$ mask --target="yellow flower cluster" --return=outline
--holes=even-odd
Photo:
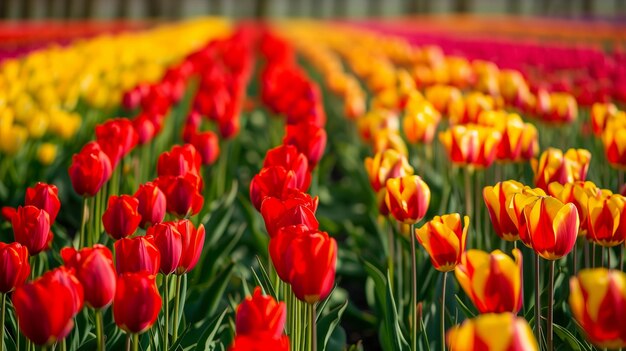
[[[223,35],[228,29],[228,23],[221,19],[203,18],[157,27],[146,31],[122,33],[117,35],[104,34],[93,38],[78,40],[66,47],[54,44],[17,59],[6,60],[0,64],[0,154],[13,155],[20,151],[29,139],[37,140],[43,138],[68,140],[74,137],[80,128],[82,120],[78,107],[84,105],[98,109],[108,109],[119,106],[123,92],[142,82],[149,83],[159,80],[166,68],[205,43],[212,37]],[[40,161],[45,164],[54,161],[56,151],[53,144],[42,144],[38,152]]]

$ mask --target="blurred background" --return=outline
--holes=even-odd
[[[0,19],[101,19],[130,18],[134,19],[153,18],[173,19],[201,15],[222,15],[235,18],[264,17],[276,18],[301,16],[305,17],[328,18],[337,17],[360,18],[371,16],[386,17],[419,14],[441,14],[452,13],[475,14],[487,14],[491,13],[532,16],[582,17],[607,19],[619,21],[626,21],[626,0],[0,0]]]

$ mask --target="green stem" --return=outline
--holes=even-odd
[[[471,172],[469,168],[465,166],[464,170],[465,204],[465,209],[466,213],[472,221],[476,221],[473,215],[472,208],[472,191]],[[474,240],[474,245],[476,246],[478,238],[477,240],[476,236]]]
[[[534,308],[535,320],[534,319],[535,325],[535,336],[538,341],[540,341],[540,324],[541,326],[540,319],[540,287],[539,272],[540,260],[539,256],[536,252],[535,255],[535,304]]]
[[[60,347],[61,351],[66,351],[67,349],[66,339],[63,339],[61,342]]]
[[[4,351],[4,332],[5,318],[6,298],[6,294],[2,293],[0,293],[0,351]]]
[[[126,351],[131,351],[131,334],[127,334],[126,343]]]
[[[172,343],[175,343],[177,341],[178,333],[179,317],[179,313],[181,293],[181,276],[177,275],[175,279],[176,279],[176,291],[174,311],[173,328],[173,332]]]
[[[553,338],[553,315],[554,293],[554,283],[555,265],[555,261],[550,261],[549,280],[549,291],[548,289],[549,297],[548,305],[547,328],[547,351],[554,351]]]
[[[389,283],[391,287],[393,287],[394,277],[394,240],[393,225],[390,220],[389,222],[388,220],[388,228],[387,232],[388,242],[388,267],[390,280]]]
[[[164,329],[163,340],[164,350],[168,350],[169,342],[169,283],[169,275],[164,275],[163,283],[164,297]]]
[[[83,201],[82,216],[80,234],[78,247],[79,249],[83,247],[84,247],[85,241],[85,228],[87,220],[88,204],[88,199],[86,196],[83,197]]]
[[[440,323],[441,329],[441,349],[444,351],[446,350],[445,337],[445,320],[446,298],[446,289],[447,273],[449,272],[444,272],[442,286],[442,296],[441,315],[441,319]]]
[[[104,351],[105,349],[104,335],[103,328],[103,321],[102,310],[96,308],[95,313],[96,328],[97,350],[100,351]]]
[[[316,320],[316,303],[309,305],[310,317],[309,321],[310,325],[310,329],[311,347],[311,351],[317,351],[317,341]]]
[[[139,349],[139,334],[135,334],[137,333],[133,334],[133,351],[138,351]],[[164,348],[164,350],[167,350],[167,348]]]
[[[417,275],[416,252],[416,240],[414,230],[414,224],[410,225],[411,247],[411,253],[412,275],[412,281],[411,312],[412,321],[411,334],[411,350],[417,351],[417,331],[418,327],[417,314]]]

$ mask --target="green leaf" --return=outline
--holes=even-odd
[[[219,330],[223,320],[227,313],[229,309],[226,309],[215,319],[208,325],[196,344],[195,350],[200,351],[210,350],[214,349],[215,338]]]
[[[459,294],[455,294],[455,298],[458,305],[459,306],[460,306],[466,318],[471,318],[475,317],[476,314],[472,312],[472,311],[469,307],[464,304],[458,295]]]
[[[219,305],[220,301],[229,282],[235,266],[231,261],[221,272],[216,275],[207,283],[194,286],[189,295],[188,301],[194,301],[194,303],[187,303],[186,310],[187,308],[186,315],[190,316],[189,321],[193,323],[200,321],[208,316],[212,316]]]
[[[318,345],[322,345],[322,350],[327,350],[327,346],[332,335],[336,328],[339,324],[342,316],[346,309],[348,305],[348,300],[345,300],[344,302],[333,309],[327,314],[317,321],[317,327],[318,335],[317,333]]]

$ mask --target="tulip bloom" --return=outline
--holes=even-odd
[[[365,168],[368,174],[371,186],[375,192],[379,192],[381,188],[384,188],[388,179],[401,177],[413,174],[413,169],[410,165],[406,157],[397,151],[395,150],[389,149],[382,152],[377,152],[373,158],[369,157],[365,158]]]
[[[626,314],[626,274],[620,271],[598,268],[596,269],[587,269],[580,271],[577,276],[570,277],[570,288],[569,303],[574,317],[583,330],[588,340],[593,343],[601,349],[616,349],[626,347],[626,326],[623,319]]]
[[[82,196],[94,196],[109,179],[112,173],[112,165],[108,156],[103,152],[98,143],[94,142],[90,142],[85,145],[81,151],[72,157],[72,162],[68,170],[70,179],[75,192]]]
[[[576,181],[578,182],[562,184],[557,182],[553,182],[548,185],[548,191],[551,196],[555,197],[564,203],[572,203],[576,206],[580,221],[579,235],[583,235],[587,234],[589,222],[587,218],[589,198],[593,197],[598,199],[604,196],[609,196],[611,192],[597,188],[593,182],[587,181]]]
[[[602,135],[601,139],[603,143],[606,156],[613,167],[624,170],[626,167],[626,127],[611,128],[607,128]]]
[[[313,304],[326,298],[334,286],[337,256],[337,245],[335,239],[329,237],[326,232],[312,231],[304,235],[298,235],[290,242],[284,254],[284,260],[289,272],[289,282],[296,297],[301,300],[309,304]]]
[[[103,152],[109,157],[113,170],[117,166],[118,162],[136,146],[138,142],[138,136],[131,121],[126,118],[117,118],[115,119],[111,119],[95,127],[96,140],[101,147]]]
[[[539,161],[535,159],[531,160],[531,165],[535,175],[534,180],[536,186],[544,190],[548,191],[548,184],[555,181],[561,184],[571,183],[575,181],[585,180],[589,166],[591,155],[589,151],[582,149],[568,149],[565,154],[560,150],[553,148],[549,148],[541,154]]]
[[[538,345],[526,320],[511,313],[503,313],[499,314],[484,314],[474,318],[466,320],[462,324],[451,329],[447,333],[447,342],[450,351],[474,351],[478,350],[485,351],[507,350],[508,351],[539,351]]]
[[[279,229],[286,226],[302,224],[306,225],[309,229],[317,229],[319,225],[315,215],[318,204],[318,197],[313,198],[308,194],[295,190],[291,190],[287,198],[283,200],[272,197],[265,198],[261,206],[261,213],[264,219],[265,225],[270,238],[274,237]]]
[[[155,276],[159,271],[160,267],[160,253],[154,242],[154,238],[142,236],[138,236],[133,238],[122,238],[114,243],[116,268],[118,274],[139,272],[144,271]]]
[[[157,167],[158,176],[183,176],[188,173],[192,173],[199,176],[202,162],[201,156],[193,145],[189,144],[182,145],[184,146],[177,145],[173,146],[171,150],[163,152],[158,158]]]
[[[532,248],[532,244],[528,235],[526,219],[524,213],[524,209],[528,204],[533,204],[541,198],[547,196],[543,190],[539,188],[531,188],[526,186],[518,192],[514,193],[512,197],[507,202],[506,209],[509,217],[517,229],[520,239],[524,245]]]
[[[191,221],[184,219],[176,222],[176,226],[181,235],[182,241],[182,254],[176,270],[176,274],[180,275],[191,271],[197,263],[202,253],[205,240],[205,228],[202,224],[196,229]]]
[[[278,302],[270,296],[264,296],[261,291],[261,288],[256,287],[252,295],[241,302],[237,308],[236,315],[236,332],[238,336],[245,335],[255,335],[259,333],[266,333],[274,339],[279,339],[283,334],[286,321],[286,307],[284,302]]]
[[[124,273],[119,276],[117,282],[117,287],[113,305],[113,314],[115,322],[121,329],[131,334],[139,334],[148,330],[156,321],[162,305],[162,300],[156,285],[156,277],[145,272],[137,273]]]
[[[440,216],[436,216],[430,221],[417,230],[411,235],[415,235],[420,243],[428,253],[434,268],[442,272],[452,271],[461,261],[461,256],[465,250],[467,233],[469,226],[469,217],[465,216],[461,224],[461,216],[457,213]]]
[[[408,141],[414,144],[419,143],[430,144],[433,139],[439,122],[441,118],[439,113],[427,100],[422,100],[418,102],[407,104],[403,121],[403,130]]]
[[[497,235],[501,238],[508,241],[514,241],[519,239],[519,235],[518,230],[515,224],[511,219],[507,211],[507,207],[511,199],[515,193],[520,192],[523,188],[522,184],[514,180],[510,180],[497,183],[495,186],[488,186],[483,189],[483,197],[490,216],[492,224]]]
[[[20,206],[12,217],[12,224],[15,240],[26,247],[30,255],[33,256],[43,251],[48,249],[52,239],[52,233],[50,229],[50,221],[48,213],[44,210],[31,206]]]
[[[200,192],[200,186],[201,178],[191,173],[181,176],[164,176],[158,178],[154,181],[165,195],[167,212],[181,218],[194,215],[200,212],[204,203],[204,198]]]
[[[25,283],[30,274],[30,268],[28,251],[26,247],[16,242],[9,244],[0,242],[0,293],[5,294],[10,292]]]
[[[140,227],[145,228],[163,221],[166,211],[166,198],[164,194],[154,182],[149,182],[140,185],[134,196],[138,201],[137,211],[141,216]]]
[[[272,335],[266,334],[244,335],[237,335],[234,340],[232,345],[229,349],[229,351],[264,351],[268,350],[277,351],[290,351],[289,337],[285,335],[277,339],[272,338]]]
[[[410,175],[399,178],[392,178],[387,181],[386,186],[386,194],[385,201],[387,206],[391,213],[397,221],[407,224],[414,224],[420,221],[425,215],[429,205],[430,199],[430,190],[427,184],[423,181],[421,177],[414,175]]]
[[[217,135],[211,131],[203,131],[205,132],[195,133],[191,136],[190,142],[200,154],[203,165],[211,165],[215,163],[220,153],[219,140]]]
[[[114,195],[108,199],[108,206],[102,217],[102,221],[106,232],[115,240],[130,236],[136,231],[143,217],[138,212],[139,201],[135,198],[129,195],[122,195],[118,196]]]
[[[286,261],[285,256],[286,251],[295,238],[306,235],[312,231],[316,231],[316,229],[311,229],[302,223],[297,225],[293,225],[285,226],[279,229],[274,236],[270,238],[269,246],[268,250],[274,267],[280,279],[285,282],[289,282],[290,267]]]
[[[148,228],[146,236],[154,238],[154,242],[160,253],[160,272],[166,275],[174,272],[179,265],[182,254],[182,237],[175,222],[164,222]]]
[[[543,258],[549,260],[556,260],[568,254],[573,248],[576,242],[579,225],[579,218],[575,205],[571,203],[565,204],[553,197],[548,196],[546,197],[539,197],[534,201],[524,206],[523,211],[526,233],[532,248]]]
[[[523,299],[523,275],[522,256],[521,251],[514,249],[513,254],[515,261],[498,249],[490,253],[478,250],[470,250],[463,254],[461,262],[455,269],[455,274],[459,283],[465,292],[470,298],[480,313],[493,313],[510,312],[517,314],[522,307]]]
[[[327,135],[325,130],[314,123],[304,121],[297,124],[287,125],[285,136],[283,140],[283,144],[288,145],[294,145],[298,150],[306,156],[308,161],[310,170],[314,169],[321,158],[325,150],[327,139]]]
[[[596,136],[601,136],[605,130],[605,127],[609,119],[614,117],[619,111],[614,103],[594,103],[592,106],[590,115],[591,119],[591,123],[593,132]]]
[[[446,150],[451,161],[456,164],[464,165],[468,165],[481,168],[489,167],[495,159],[498,147],[502,137],[501,133],[494,128],[475,125],[456,125],[439,134],[439,138]]]
[[[623,236],[626,234],[618,230],[621,215],[625,207],[625,201],[623,196],[619,195],[609,195],[598,197],[589,197],[587,207],[588,232],[587,237],[593,242],[605,247],[610,247],[622,244],[626,238]]]
[[[111,304],[115,295],[116,279],[116,274],[113,266],[112,255],[111,251],[105,246],[97,244],[90,248],[84,248],[78,251],[73,248],[63,248],[60,253],[66,267],[73,269],[76,276],[84,289],[84,297],[86,304],[95,309],[100,309],[105,308]]]
[[[25,336],[37,345],[51,345],[65,338],[70,332],[74,325],[73,318],[82,308],[83,300],[83,288],[75,276],[64,267],[47,272],[41,277],[16,289],[13,295],[13,303],[19,324],[20,330]]]
[[[296,187],[305,191],[309,188],[311,181],[311,175],[309,171],[308,161],[305,155],[299,152],[295,146],[291,145],[282,145],[275,148],[268,150],[265,156],[263,167],[266,168],[274,166],[284,167],[287,171],[293,171],[297,180],[297,184]]]
[[[280,199],[284,199],[288,194],[290,189],[294,189],[300,191],[306,191],[307,189],[298,188],[299,181],[295,172],[280,166],[271,166],[273,167],[263,168],[258,174],[254,176],[250,184],[250,199],[256,209],[260,211],[263,201],[269,197],[274,197]]]
[[[49,215],[51,224],[54,223],[61,206],[58,196],[58,188],[54,185],[39,182],[33,187],[27,188],[25,198],[25,205],[28,206],[30,205],[46,211]]]

